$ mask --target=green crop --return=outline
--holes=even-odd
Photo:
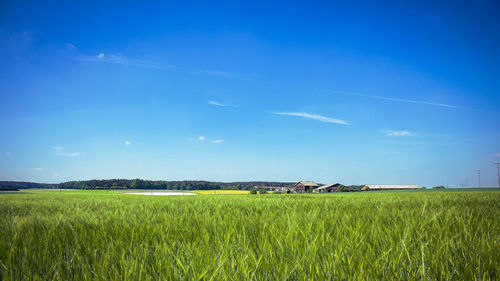
[[[500,279],[500,191],[436,192],[372,192],[341,194],[159,196],[130,195],[103,191],[39,191],[0,194],[0,280],[496,280]]]

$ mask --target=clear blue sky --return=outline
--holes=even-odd
[[[469,178],[469,186],[477,185],[476,169],[481,169],[482,185],[496,186],[496,169],[492,162],[500,161],[500,4],[496,1],[405,2],[342,1],[338,3],[254,1],[139,3],[124,1],[49,1],[16,1],[0,3],[0,180],[18,180],[53,182],[82,179],[135,178],[170,180],[244,181],[249,180],[340,182],[346,184],[407,184],[460,186]]]

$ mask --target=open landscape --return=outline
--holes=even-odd
[[[107,191],[72,191],[25,190],[18,192],[0,193],[0,280],[382,280],[497,280],[500,276],[500,204],[500,191],[367,192],[360,193],[173,196],[139,196]]]
[[[1,0],[0,13],[0,281],[134,281],[225,281],[352,281],[405,280],[500,281],[500,0],[454,1],[366,1],[170,1],[71,1]]]

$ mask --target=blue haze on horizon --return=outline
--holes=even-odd
[[[456,187],[469,181],[469,186],[477,186],[477,169],[481,169],[481,186],[497,186],[497,172],[493,162],[500,162],[500,19],[500,4],[495,1],[381,1],[355,1],[326,3],[306,1],[260,2],[221,1],[199,2],[175,1],[136,3],[125,1],[49,1],[2,1],[0,6],[0,179],[56,183],[71,180],[125,178],[139,178],[156,180],[265,181],[286,181],[313,180],[321,183],[450,185]]]

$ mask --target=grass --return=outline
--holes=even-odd
[[[35,191],[16,194],[0,194],[0,280],[389,280],[500,280],[500,191],[359,193],[303,195],[151,196],[132,196],[106,191]]]

